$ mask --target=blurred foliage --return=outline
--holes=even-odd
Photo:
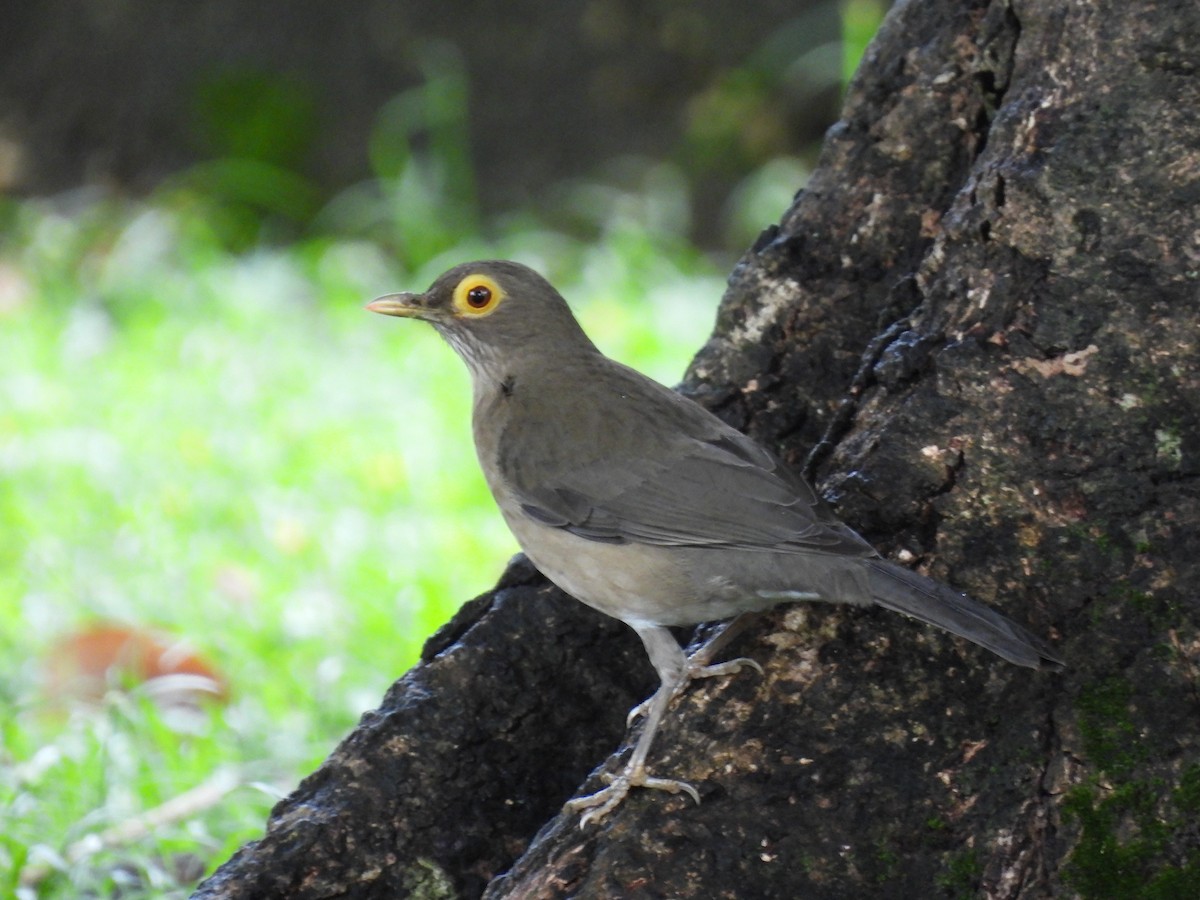
[[[466,598],[488,588],[516,546],[495,511],[473,458],[467,373],[430,329],[367,315],[361,304],[383,291],[424,286],[448,266],[468,258],[515,257],[545,272],[570,298],[586,328],[603,350],[671,384],[709,332],[728,260],[713,261],[687,243],[689,187],[679,161],[615,160],[604,172],[557,186],[555,228],[526,210],[484,223],[478,211],[467,140],[467,88],[460,59],[433,45],[420,58],[426,81],[382,109],[369,150],[375,176],[324,203],[301,173],[313,126],[310,101],[296,85],[248,72],[217,75],[197,93],[196,112],[213,159],[175,177],[146,203],[86,190],[48,200],[0,200],[0,702],[0,896],[61,898],[82,896],[183,897],[197,878],[261,831],[266,814],[415,660],[422,642]],[[805,161],[771,152],[773,107],[763,80],[804,66],[769,45],[742,73],[731,73],[697,109],[688,152],[703,165],[718,165],[722,141],[739,141],[768,160],[735,191],[729,226],[742,244],[781,212],[806,176]],[[228,702],[170,707],[126,669],[94,696],[77,695],[50,676],[62,639],[103,622],[180,639],[229,686]],[[183,797],[193,805],[168,815],[159,807]]]
[[[479,232],[480,226],[468,134],[468,87],[466,74],[456,48],[446,43],[432,43],[422,47],[418,61],[426,79],[421,86],[401,93],[381,110],[368,151],[375,180],[341,193],[322,213],[316,225],[342,234],[351,233],[380,243],[405,262],[418,265]]]
[[[841,0],[840,4],[842,29],[842,62],[841,79],[843,84],[848,84],[857,70],[868,45],[878,30],[891,4],[886,0]]]
[[[327,235],[237,253],[169,193],[162,204],[133,204],[100,197],[27,202],[4,210],[9,226],[0,258],[0,662],[0,871],[0,896],[70,897],[118,891],[125,897],[182,895],[179,886],[257,833],[272,802],[295,784],[414,661],[422,642],[463,600],[488,588],[516,546],[493,507],[473,457],[467,373],[431,329],[366,314],[362,302],[389,289],[423,286],[450,263],[481,256],[517,257],[555,276],[601,347],[667,381],[676,379],[710,327],[722,279],[704,256],[637,224],[642,206],[614,202],[602,241],[592,245],[524,223],[493,242],[473,235],[409,267],[375,242]],[[151,627],[196,649],[229,685],[230,702],[181,711],[159,708],[149,687],[116,677],[98,699],[73,695],[48,676],[62,637],[101,621]],[[226,769],[233,787],[202,807],[130,843],[102,837]]]
[[[315,105],[304,86],[286,76],[240,68],[220,70],[201,80],[194,97],[193,120],[197,122],[198,137],[210,157],[246,159],[285,168],[295,168],[304,161],[316,132]]]
[[[175,202],[188,210],[188,215],[205,221],[230,249],[246,249],[263,239],[289,239],[311,220],[321,206],[320,192],[302,173],[316,130],[314,104],[303,85],[282,75],[239,68],[220,70],[201,80],[194,96],[192,120],[196,122],[197,140],[206,160],[171,178],[161,193],[174,195]]]
[[[396,96],[379,111],[367,152],[373,177],[327,198],[305,173],[316,130],[314,99],[300,82],[284,75],[241,68],[215,71],[200,81],[192,101],[197,140],[206,160],[172,177],[159,193],[159,201],[174,203],[187,217],[204,222],[226,249],[242,251],[264,241],[281,243],[317,234],[353,235],[378,242],[410,264],[418,264],[481,230],[483,224],[471,160],[469,86],[466,66],[457,47],[443,40],[416,44],[414,63],[424,80]],[[795,47],[808,47],[826,12],[812,8],[772,34],[742,65],[721,73],[688,107],[678,150],[666,161],[619,161],[588,176],[581,196],[549,204],[545,212],[557,228],[584,227],[576,236],[594,236],[587,221],[601,216],[572,217],[602,186],[621,190],[632,166],[641,165],[661,175],[664,164],[673,166],[685,192],[716,178],[732,195],[726,209],[717,210],[723,245],[734,252],[752,241],[763,225],[775,218],[807,176],[817,147],[798,156],[789,148],[794,115],[851,75],[888,6],[883,0],[843,0],[841,37],[798,54]],[[674,207],[680,218],[670,229],[686,239],[693,225],[689,203]],[[571,185],[550,186],[550,196],[560,198]]]
[[[815,29],[825,10],[814,6],[769,37],[742,65],[724,72],[707,91],[696,98],[689,108],[680,163],[699,176],[709,173],[741,174],[787,153],[792,131],[792,110],[802,109],[816,97],[838,85],[839,68],[835,61],[842,49],[836,39],[797,55],[795,48],[811,44],[805,36]]]

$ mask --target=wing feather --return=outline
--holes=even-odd
[[[787,470],[776,457],[699,406],[652,382],[624,385],[623,397],[640,388],[645,402],[621,404],[626,415],[609,415],[604,422],[590,420],[586,410],[573,410],[573,421],[593,431],[594,441],[558,441],[576,449],[571,457],[563,457],[544,441],[533,445],[528,428],[516,430],[501,448],[500,462],[508,486],[524,514],[544,525],[561,528],[588,540],[673,546],[718,546],[752,550],[816,551],[858,557],[874,556],[873,548],[831,515],[810,486]],[[527,453],[538,453],[537,465],[528,465]],[[580,446],[594,447],[592,452],[580,452]]]

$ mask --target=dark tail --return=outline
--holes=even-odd
[[[877,604],[941,628],[971,641],[1016,664],[1036,668],[1057,668],[1066,664],[1046,642],[992,609],[949,587],[913,571],[883,560],[868,560],[866,564],[869,574],[872,597]]]

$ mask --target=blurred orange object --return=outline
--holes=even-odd
[[[181,640],[150,630],[112,624],[96,624],[59,638],[48,650],[46,664],[48,692],[57,700],[100,700],[110,689],[131,690],[141,688],[161,706],[196,706],[203,700],[228,700],[228,683],[213,666]]]

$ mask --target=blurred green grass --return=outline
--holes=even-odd
[[[494,243],[471,239],[406,272],[377,243],[324,237],[285,247],[233,252],[170,206],[27,203],[9,211],[8,240],[0,256],[0,753],[0,895],[62,897],[121,889],[123,896],[165,896],[260,833],[268,808],[321,760],[416,658],[422,643],[465,600],[488,589],[516,549],[479,475],[469,431],[469,383],[462,363],[426,325],[371,316],[361,305],[380,292],[426,286],[445,266],[471,257],[502,256],[528,261],[555,278],[602,349],[671,384],[708,334],[723,284],[714,264],[670,238],[615,216],[603,241],[590,245],[527,228]],[[54,640],[97,620],[153,628],[187,640],[229,680],[231,701],[188,716],[159,709],[139,691],[110,691],[98,706],[46,695],[45,670]],[[68,858],[71,846],[206,782],[224,772],[237,787],[208,808],[154,830],[153,838]]]

